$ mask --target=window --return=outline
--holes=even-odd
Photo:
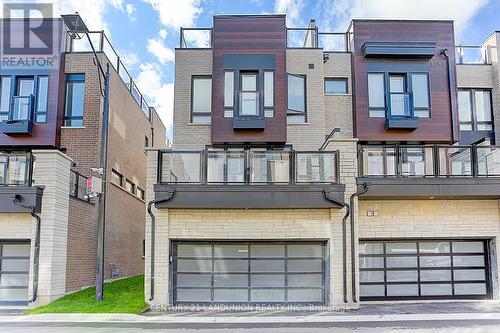
[[[9,116],[10,105],[11,89],[11,77],[9,76],[3,76],[1,77],[0,78],[0,121],[7,121]]]
[[[43,123],[47,121],[47,114],[48,92],[48,76],[38,76],[37,98],[35,116],[35,122]]]
[[[143,200],[145,199],[145,191],[142,189],[138,187],[136,187],[136,193],[137,197],[138,197]]]
[[[272,71],[265,71],[264,74],[264,116],[268,118],[270,118],[274,117],[274,72]]]
[[[430,118],[430,106],[429,91],[428,74],[419,74],[415,73],[411,75],[411,81],[413,96],[414,116],[421,118]]]
[[[302,75],[287,74],[288,88],[288,96],[287,123],[302,123],[306,122],[306,77]]]
[[[123,176],[114,170],[112,170],[111,178],[111,182],[121,187],[123,186]]]
[[[75,171],[71,170],[70,175],[70,190],[69,192],[70,196],[83,200],[88,201],[91,199],[87,198],[86,199],[87,180],[88,178]]]
[[[31,114],[32,110],[33,102],[32,98],[34,94],[34,77],[18,77],[16,81],[16,94],[13,100],[13,108],[10,115],[11,120],[26,120],[31,119]]]
[[[348,92],[348,82],[347,78],[327,78],[326,80],[325,78],[324,90],[325,94],[347,94]]]
[[[145,135],[145,140],[144,144],[145,148],[149,147],[149,138],[146,136]]]
[[[482,131],[484,130],[489,131],[493,130],[493,124],[491,102],[491,90],[472,89],[458,90],[458,104],[459,110],[460,130],[465,131]]]
[[[129,180],[127,179],[125,183],[125,187],[126,191],[128,191],[130,193],[135,194],[135,184]]]
[[[193,77],[192,82],[192,123],[197,124],[210,124],[211,120],[212,88],[212,81],[211,77]]]
[[[369,108],[369,117],[385,117],[385,95],[384,78],[384,74],[380,73],[368,73],[368,86]]]
[[[235,107],[234,106],[234,72],[232,71],[225,71],[224,82],[224,107],[231,108]]]
[[[66,77],[66,92],[65,103],[64,126],[83,126],[84,102],[85,78],[84,74],[68,74]]]
[[[240,85],[241,89],[240,96],[239,114],[247,116],[258,116],[260,112],[259,113],[259,109],[258,85],[257,81],[258,75],[257,73],[249,72],[242,72],[240,76]]]

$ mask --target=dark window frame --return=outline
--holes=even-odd
[[[276,71],[273,69],[265,69],[263,70],[262,79],[263,85],[262,89],[262,93],[263,115],[266,118],[274,118],[276,114],[276,97]],[[265,76],[268,72],[273,74],[273,84],[272,91],[273,101],[272,106],[266,106],[265,103],[265,91],[266,87],[265,82]],[[272,111],[273,115],[272,117],[266,117],[266,111]]]
[[[304,120],[303,124],[308,122],[307,101],[307,75],[305,74],[297,74],[287,73],[286,76],[286,83],[287,105],[287,118],[289,117],[304,116]],[[289,105],[288,101],[289,97],[288,86],[289,76],[293,76],[298,77],[303,79],[304,85],[303,89],[304,99],[304,111],[295,110],[290,108]],[[302,124],[300,123],[291,123],[294,124]]]
[[[471,118],[471,121],[461,121],[459,118],[459,125],[465,124],[466,125],[470,125],[471,129],[464,130],[460,129],[462,131],[476,132],[481,131],[492,132],[495,130],[494,125],[493,99],[492,93],[492,89],[486,88],[458,88],[457,95],[459,91],[460,92],[468,92],[470,105],[469,106],[469,110]],[[477,117],[476,100],[475,94],[478,90],[482,92],[487,91],[489,92],[489,98],[491,121],[485,122],[481,122],[477,121]],[[481,130],[477,128],[479,124],[489,125],[493,126],[491,130]],[[458,117],[460,117],[460,112],[458,112]]]
[[[223,97],[223,117],[226,118],[230,118],[235,116],[236,105],[235,105],[237,100],[236,95],[236,81],[235,79],[237,71],[234,69],[224,69],[224,73],[223,78],[224,82]],[[226,95],[225,86],[225,81],[226,73],[232,73],[233,75],[233,79],[232,100],[232,106],[227,106],[225,102],[225,93]],[[230,111],[232,112],[232,116],[230,117],[226,117],[226,111]]]
[[[80,177],[86,180],[90,177],[87,177],[74,170],[70,170],[71,174],[75,175],[74,176],[75,181],[76,182],[72,183],[72,179],[70,176],[70,190],[69,195],[74,198],[85,202],[90,203],[90,198],[83,198],[86,194],[86,188],[82,188],[80,185]]]
[[[120,173],[113,169],[111,171],[111,180],[110,178],[111,183],[112,183],[118,186],[123,188],[123,184],[124,176]],[[120,180],[120,182],[118,185],[117,183],[113,181],[113,175],[117,175]]]
[[[210,105],[210,112],[194,112],[193,108],[194,106],[194,81],[197,79],[210,79],[210,94],[214,93],[213,92],[213,80],[212,75],[192,75],[191,77],[191,81],[190,104],[190,122],[191,124],[200,125],[210,125],[212,117],[213,110],[212,109],[212,105]],[[193,119],[198,116],[210,117],[210,122],[206,123],[197,123],[193,122]]]
[[[324,93],[329,96],[332,95],[347,95],[349,94],[348,83],[348,78],[346,77],[325,77],[324,82]],[[342,93],[336,92],[328,92],[327,89],[327,85],[326,83],[330,81],[343,82],[344,84],[345,90],[346,91]]]
[[[66,73],[65,84],[64,105],[64,109],[63,126],[68,127],[80,127],[84,126],[85,104],[85,96],[86,92],[85,85],[85,73]],[[83,105],[82,116],[67,115],[67,109],[68,87],[68,83],[83,83],[84,85]],[[81,125],[73,125],[72,122],[74,120],[81,120]]]

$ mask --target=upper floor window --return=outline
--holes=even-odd
[[[234,71],[225,71],[224,74],[224,117],[233,117],[234,111]]]
[[[385,116],[429,118],[430,114],[429,81],[427,73],[368,73],[368,93],[369,117],[387,117]]]
[[[239,114],[247,116],[255,116],[259,115],[259,111],[258,82],[258,72],[241,72],[240,77],[240,87],[241,89],[239,99]]]
[[[192,110],[191,119],[192,123],[197,124],[210,124],[211,120],[212,88],[212,81],[211,77],[207,76],[202,76],[196,77],[195,75],[192,79]]]
[[[460,130],[479,131],[485,130],[489,131],[493,130],[493,122],[491,102],[491,90],[473,89],[462,90],[462,89],[458,91],[458,102],[460,126]]]
[[[125,183],[125,187],[126,191],[128,191],[130,193],[135,194],[135,184],[129,180],[127,179]]]
[[[0,78],[0,121],[7,121],[9,117],[10,104],[11,92],[11,77],[9,76],[3,76],[1,77]]]
[[[84,102],[85,80],[84,74],[68,74],[66,77],[66,91],[65,102],[64,125],[67,126],[83,126]]]
[[[306,75],[301,75],[287,74],[288,89],[288,93],[287,120],[288,123],[305,123],[307,119],[306,118]]]
[[[123,176],[114,170],[112,170],[111,177],[111,182],[121,187],[123,186]]]
[[[38,76],[37,92],[37,96],[35,116],[35,122],[47,122],[48,94],[48,76]]]
[[[264,116],[268,118],[270,118],[274,117],[274,71],[264,71],[264,89],[263,87],[264,95]]]
[[[324,84],[324,90],[325,94],[347,94],[348,92],[348,82],[347,78],[326,78]]]

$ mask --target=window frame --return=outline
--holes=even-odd
[[[223,102],[223,117],[226,118],[230,118],[234,117],[235,110],[236,106],[235,107],[236,99],[235,95],[236,93],[236,84],[235,86],[236,79],[235,81],[236,70],[234,69],[224,69],[224,77],[223,75],[224,81]],[[232,106],[226,105],[226,85],[225,87],[226,79],[226,73],[231,73],[232,75],[233,80],[232,85]]]
[[[213,112],[212,107],[212,103],[213,101],[211,99],[210,108],[210,112],[194,112],[194,81],[197,79],[210,79],[210,96],[212,96],[213,88],[213,80],[212,75],[192,75],[191,77],[191,81],[190,104],[190,122],[191,124],[200,125],[211,125],[212,113]],[[210,117],[210,121],[208,123],[200,122],[202,123],[197,123],[193,121],[193,119],[198,116]]]
[[[460,129],[460,131],[477,132],[492,132],[495,130],[494,125],[493,99],[492,94],[492,89],[486,88],[457,88],[457,100],[458,98],[458,92],[467,92],[469,95],[469,110],[471,119],[469,123],[469,121],[460,121],[460,112],[458,112],[459,128],[462,124],[466,125],[470,125],[470,129]],[[482,121],[480,123],[477,119],[476,98],[476,94],[477,90],[482,92],[487,91],[489,92],[489,101],[490,109],[491,121],[486,122]],[[478,124],[491,125],[492,129],[490,130],[482,130],[478,129]]]
[[[129,193],[133,195],[136,195],[136,187],[135,183],[130,180],[131,179],[125,178],[125,186],[123,188]],[[129,185],[131,186],[130,190],[126,187]]]
[[[349,95],[348,82],[349,81],[347,77],[325,77],[324,80],[324,94],[328,96],[335,95]],[[345,92],[341,93],[337,92],[328,92],[327,89],[327,84],[325,84],[329,81],[338,81],[336,82],[342,81],[344,82]]]
[[[265,118],[274,118],[276,113],[275,111],[276,105],[275,97],[276,85],[276,74],[274,69],[266,69],[262,70],[263,74],[262,80],[263,84],[262,90],[263,94],[262,100],[263,102],[263,114]],[[272,102],[273,102],[271,106],[266,106],[265,101],[266,103],[266,83],[265,81],[266,73],[272,73],[272,84],[273,82],[272,91]],[[268,116],[268,112],[272,112],[272,116]]]
[[[417,71],[415,72],[408,72],[409,78],[407,82],[408,87],[411,93],[412,99],[413,116],[418,118],[421,119],[428,119],[432,118],[431,91],[431,87],[430,76],[428,72]],[[416,107],[415,104],[413,84],[413,75],[426,75],[427,79],[427,94],[428,102],[427,100],[428,106],[426,107]],[[416,116],[417,111],[428,111],[429,116],[427,117],[420,117]]]
[[[85,112],[85,96],[86,92],[85,85],[85,73],[67,73],[65,79],[64,107],[63,126],[66,127],[81,127],[85,126],[84,120]],[[82,116],[67,115],[67,109],[68,87],[68,83],[84,83],[83,100],[83,105]],[[81,120],[81,125],[73,125],[71,122],[74,120]],[[71,121],[67,124],[67,120]]]
[[[367,72],[367,97],[368,101],[367,105],[368,109],[368,116],[371,118],[386,118],[388,115],[387,99],[388,85],[387,81],[386,74],[385,72],[379,72],[375,71],[377,72]],[[383,80],[384,96],[383,100],[384,102],[384,106],[382,107],[371,107],[370,105],[369,90],[370,92],[369,77],[371,75],[382,75]],[[382,111],[384,112],[384,116],[373,116],[371,115],[371,111],[378,112]]]
[[[123,188],[123,182],[124,178],[122,174],[113,169],[112,168],[111,173],[110,182],[118,186]],[[113,179],[113,175],[117,175],[120,181],[120,182],[118,185]]]
[[[287,124],[301,124],[306,123],[308,122],[307,101],[307,75],[305,74],[297,74],[287,73],[286,76],[286,83],[287,105],[287,109],[286,107],[287,115],[287,119],[290,117],[303,116],[304,116],[304,122],[296,123],[290,123],[287,121]],[[295,110],[290,108],[289,107],[289,92],[288,90],[289,76],[293,76],[298,77],[303,79],[304,109],[304,111]],[[288,112],[292,110],[292,113]]]

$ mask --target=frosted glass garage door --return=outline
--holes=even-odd
[[[359,251],[360,283],[361,300],[398,299],[430,299],[491,298],[488,268],[487,243],[482,240],[434,240],[432,241],[379,241],[361,242]]]
[[[22,243],[4,242],[0,241],[0,304],[26,304],[28,300],[28,286],[30,246],[30,243]]]
[[[319,303],[324,303],[325,293],[325,243],[262,243],[258,242],[242,243],[198,243],[180,242],[173,245],[173,291],[175,303]]]

